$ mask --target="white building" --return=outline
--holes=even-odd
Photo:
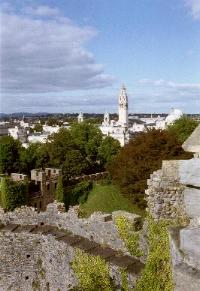
[[[123,146],[129,141],[128,120],[128,97],[127,95],[125,86],[123,85],[120,91],[119,98],[119,117],[118,121],[112,120],[110,120],[110,118],[109,113],[105,113],[104,116],[104,120],[101,126],[100,125],[100,129],[105,136],[110,136],[118,140],[119,141],[121,146]]]
[[[119,110],[118,108],[119,116],[118,121],[110,120],[109,112],[104,114],[104,120],[101,124],[100,129],[105,136],[110,136],[118,140],[121,146],[123,146],[130,140],[130,136],[135,134],[146,130],[149,128],[154,128],[163,130],[166,129],[168,125],[172,124],[175,120],[179,119],[183,114],[180,109],[172,109],[170,113],[166,118],[158,116],[159,117],[141,118],[142,119],[136,118],[136,121],[133,120],[129,122],[128,117],[128,97],[126,91],[125,85],[122,85],[119,96]]]
[[[78,123],[82,123],[84,120],[83,114],[84,113],[80,112],[77,118],[78,119]]]

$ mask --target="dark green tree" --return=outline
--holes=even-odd
[[[98,150],[98,157],[100,161],[101,165],[102,165],[105,167],[106,167],[111,164],[111,163],[120,150],[120,144],[118,140],[116,140],[109,136],[106,136],[102,141]]]
[[[9,173],[19,171],[20,162],[20,158],[21,144],[18,140],[14,140],[12,137],[8,136],[2,136],[4,137],[0,137],[0,173]]]
[[[12,181],[8,178],[5,177],[1,179],[1,203],[3,208],[7,211],[11,211],[18,207],[23,206],[21,205],[26,205],[28,200],[28,182],[26,181],[21,182],[16,182]]]
[[[39,165],[37,165],[39,156],[39,153],[41,145],[38,143],[32,143],[34,144],[30,144],[28,148],[22,148],[20,154],[20,168],[21,172],[28,174],[30,174],[30,170],[35,168]]]
[[[197,126],[199,122],[196,121],[186,116],[184,116],[174,122],[172,125],[168,126],[167,130],[172,133],[174,133],[179,141],[179,142],[183,143],[191,134]]]
[[[147,180],[152,172],[161,168],[162,160],[180,159],[184,159],[191,158],[191,154],[184,152],[181,146],[181,144],[173,133],[166,131],[157,130],[153,129],[146,132],[141,133],[121,150],[112,164],[110,168],[111,173],[114,180],[120,187],[123,193],[131,198],[134,204],[136,204],[143,209],[146,205],[144,198],[144,192],[147,187]]]
[[[101,132],[98,127],[92,124],[88,124],[84,122],[83,123],[77,124],[72,125],[71,130],[71,134],[74,141],[76,145],[81,152],[84,157],[86,158],[90,165],[91,169],[91,171],[94,171],[95,167],[97,167],[98,154],[98,150],[101,143],[103,137]]]
[[[43,128],[42,124],[38,123],[36,125],[35,123],[34,130],[36,132],[42,132],[43,130]]]
[[[63,204],[64,200],[64,190],[63,185],[62,176],[59,176],[58,179],[56,190],[55,198],[58,202],[62,202]]]

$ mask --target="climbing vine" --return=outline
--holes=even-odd
[[[116,224],[119,234],[121,238],[124,242],[131,255],[138,257],[142,256],[143,254],[142,250],[140,249],[139,242],[139,231],[137,231],[137,232],[133,230],[133,226],[126,218],[122,216],[118,216],[116,219]]]
[[[75,257],[72,263],[72,267],[77,277],[79,283],[78,288],[78,290],[93,291],[98,291],[102,290],[109,291],[115,290],[113,288],[113,283],[109,275],[109,267],[107,263],[103,259],[98,256],[94,256],[87,254],[80,250],[76,250]]]
[[[171,264],[170,255],[169,241],[168,234],[168,230],[167,228],[170,223],[163,220],[156,222],[150,217],[148,217],[148,232],[149,252],[146,264],[141,276],[137,283],[136,287],[136,291],[170,291],[174,290],[173,285]]]

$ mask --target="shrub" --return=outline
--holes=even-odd
[[[144,270],[143,271],[141,277],[137,282],[136,287],[136,291],[174,291],[173,284],[171,265],[170,252],[168,232],[167,227],[170,223],[163,220],[156,222],[150,217],[148,217],[148,234],[149,252]]]
[[[17,207],[19,207],[27,204],[28,196],[28,183],[26,182],[14,182],[12,181],[8,178],[2,178],[1,183],[1,203],[3,208],[8,211],[9,210],[13,210]]]
[[[157,130],[153,129],[146,132],[143,132],[133,139],[123,148],[117,156],[115,160],[110,168],[110,171],[114,180],[120,187],[123,193],[131,198],[133,203],[138,205],[141,209],[146,207],[146,203],[144,200],[144,192],[147,187],[147,180],[152,172],[160,168],[163,160],[178,159],[191,158],[191,154],[184,152],[181,146],[181,143],[179,142],[174,134],[166,131]]]
[[[103,290],[110,291],[115,290],[112,286],[112,282],[110,277],[109,274],[109,268],[107,263],[101,258],[99,256],[95,257],[87,254],[80,250],[77,250],[76,253],[75,257],[72,263],[72,267],[76,275],[79,282],[78,288],[81,288],[77,290],[98,291]]]

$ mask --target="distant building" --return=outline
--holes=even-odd
[[[118,108],[119,116],[118,121],[110,120],[109,112],[104,114],[104,119],[100,127],[100,129],[105,136],[110,136],[118,140],[122,146],[129,142],[130,138],[139,132],[145,131],[149,128],[164,129],[170,124],[171,124],[176,120],[180,118],[184,114],[178,109],[172,109],[170,113],[167,117],[161,116],[153,117],[152,115],[149,117],[138,118],[137,116],[131,116],[129,120],[128,115],[128,97],[125,86],[122,85],[119,96],[119,104]]]
[[[77,118],[78,119],[78,123],[82,123],[84,121],[84,117],[82,112],[80,112]]]
[[[109,113],[106,112],[104,115],[104,120],[101,126],[100,125],[100,129],[105,136],[110,136],[118,140],[119,141],[121,146],[123,146],[129,141],[128,122],[128,97],[126,91],[126,89],[124,85],[122,85],[119,96],[119,107],[118,109],[119,113],[119,117],[118,121],[112,120],[110,120]]]
[[[57,185],[58,178],[61,174],[61,170],[60,169],[52,168],[45,168],[45,170],[37,169],[35,169],[31,170],[31,176],[30,178],[26,175],[18,173],[12,173],[11,175],[11,179],[16,182],[23,181],[28,181],[29,188],[28,199],[28,205],[36,208],[36,209],[44,211],[46,208],[47,204],[51,203],[55,200],[55,196]]]

